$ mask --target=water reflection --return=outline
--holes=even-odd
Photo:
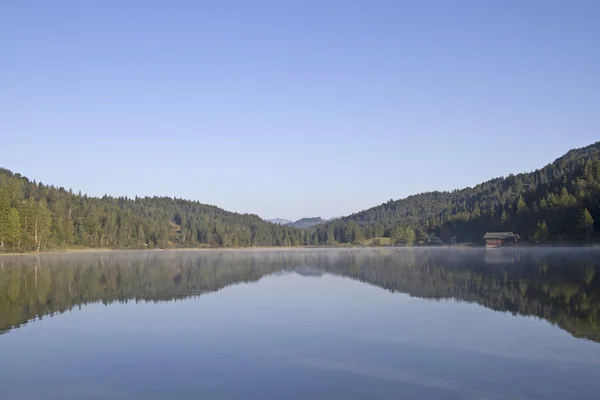
[[[33,319],[67,311],[84,304],[138,301],[168,301],[203,295],[239,283],[256,281],[269,274],[297,273],[307,277],[319,277],[325,273],[349,277],[390,291],[407,293],[412,296],[431,299],[451,298],[462,301],[473,302],[494,310],[539,317],[555,324],[576,337],[600,341],[600,329],[598,322],[600,315],[600,251],[593,249],[560,249],[428,250],[377,249],[233,251],[117,252],[113,253],[4,257],[0,257],[0,333],[4,333]]]

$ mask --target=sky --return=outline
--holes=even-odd
[[[268,218],[330,217],[349,214],[387,201],[430,190],[449,190],[471,186],[491,178],[538,169],[571,149],[600,141],[600,1],[507,0],[503,1],[382,0],[254,1],[21,1],[0,2],[0,165],[33,179],[96,196],[176,196]]]

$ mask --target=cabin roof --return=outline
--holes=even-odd
[[[483,239],[501,239],[499,240],[506,239],[512,239],[519,238],[519,235],[512,232],[488,232],[484,235]]]

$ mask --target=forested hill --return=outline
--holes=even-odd
[[[394,201],[342,218],[306,229],[301,229],[269,223],[255,215],[235,213],[197,202],[165,197],[148,197],[131,199],[124,197],[90,197],[67,190],[37,183],[5,169],[0,169],[0,251],[27,251],[69,247],[131,248],[279,246],[346,243],[362,244],[369,238],[389,237],[395,243],[410,244],[426,240],[429,234],[439,235],[447,244],[454,235],[458,242],[479,242],[486,231],[514,231],[530,242],[590,242],[600,238],[600,142],[587,147],[573,150],[540,170],[491,180],[474,187],[450,192],[429,192]]]
[[[37,183],[5,169],[0,169],[0,251],[27,251],[69,247],[122,248],[156,248],[214,246],[224,247],[298,245],[306,242],[307,232],[266,222],[256,215],[235,213],[197,202],[165,197],[148,197],[131,199],[124,197],[117,198],[106,196],[99,198],[76,194],[71,191]]]
[[[480,241],[485,231],[511,231],[519,233],[523,238],[535,242],[592,241],[600,230],[600,141],[587,147],[573,150],[546,166],[533,172],[493,179],[474,187],[450,192],[432,192],[415,195],[396,201],[391,201],[322,226],[318,226],[318,237],[329,242],[360,242],[365,238],[387,236],[398,242],[410,244],[417,241],[425,241],[429,234],[439,235],[446,243],[455,235],[458,241]]]

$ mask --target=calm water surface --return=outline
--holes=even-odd
[[[337,399],[599,399],[600,389],[600,251],[591,249],[485,250],[320,249],[316,250],[127,252],[16,257],[0,257],[0,399],[302,399],[312,398]]]

